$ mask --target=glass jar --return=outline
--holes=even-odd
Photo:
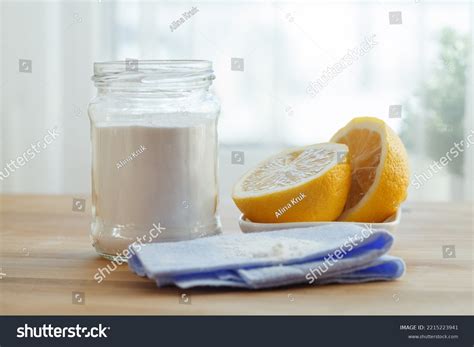
[[[95,62],[93,80],[98,90],[97,96],[91,101],[88,109],[91,125],[92,155],[92,215],[91,234],[93,245],[98,253],[107,258],[126,260],[127,248],[133,243],[161,242],[185,240],[218,234],[221,230],[217,209],[218,199],[217,155],[218,151],[217,124],[220,107],[219,101],[209,89],[214,77],[211,61],[146,61]]]

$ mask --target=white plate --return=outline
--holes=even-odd
[[[302,222],[280,223],[255,223],[247,220],[243,214],[239,217],[239,225],[243,233],[247,233],[268,231],[284,229],[300,228],[316,226],[320,226],[330,224],[353,224],[363,226],[369,224],[375,229],[379,228],[384,229],[392,233],[395,232],[400,222],[401,214],[401,209],[399,208],[396,213],[388,218],[384,222],[378,223],[367,223],[345,222]]]

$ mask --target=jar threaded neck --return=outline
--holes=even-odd
[[[94,63],[94,74],[92,78],[96,87],[99,89],[110,91],[137,93],[160,93],[169,94],[186,92],[190,92],[200,89],[207,89],[215,78],[212,67],[212,62],[204,60],[142,60],[128,59],[124,61],[100,62]]]

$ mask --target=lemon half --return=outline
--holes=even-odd
[[[380,119],[368,117],[355,118],[333,136],[331,141],[347,145],[349,148],[351,168],[351,183],[350,192],[343,212],[339,219],[343,221],[368,222],[379,222],[383,221],[396,212],[400,205],[406,198],[409,179],[408,159],[404,145],[396,133]]]
[[[237,206],[250,221],[257,222],[271,223],[280,222],[329,221],[335,220],[343,210],[350,187],[351,180],[348,148],[345,144],[329,143],[324,143],[286,150],[267,159],[245,174],[235,185],[233,189],[232,197]]]

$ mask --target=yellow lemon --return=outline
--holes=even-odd
[[[406,199],[409,180],[408,160],[405,148],[397,134],[380,119],[369,117],[360,117],[352,120],[332,137],[331,141],[347,145],[349,150],[351,169],[351,183],[350,192],[343,213],[338,219],[344,221],[367,222],[381,222],[396,212],[402,202]]]
[[[282,222],[327,221],[335,220],[343,210],[350,187],[350,165],[348,161],[348,146],[334,143],[323,143],[314,145],[286,150],[267,159],[245,174],[234,186],[232,197],[237,206],[250,221],[257,222],[265,222],[269,223]]]

